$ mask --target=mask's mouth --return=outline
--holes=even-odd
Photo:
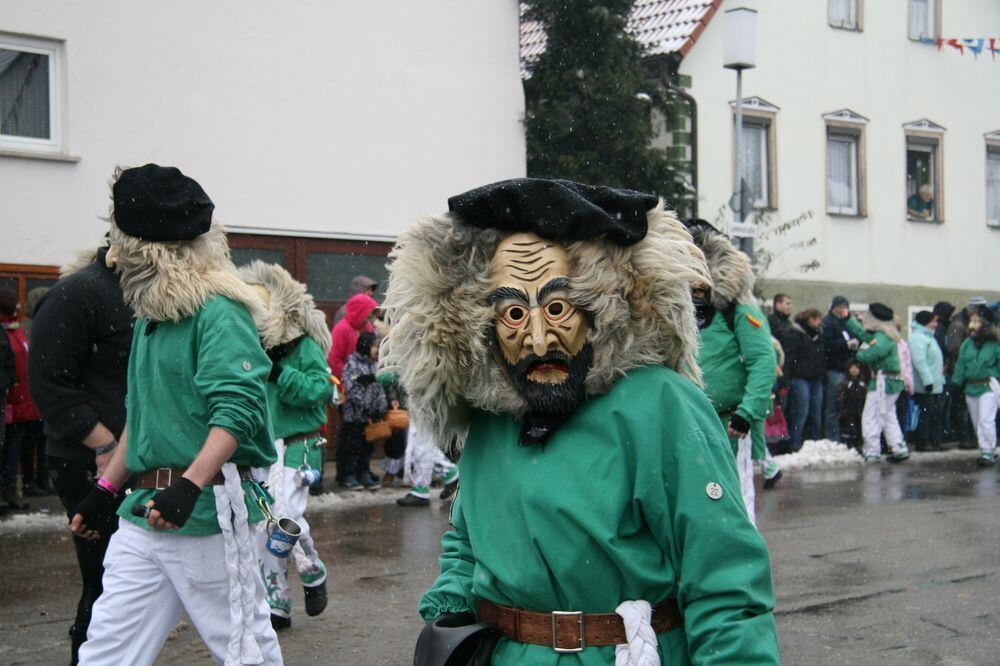
[[[556,384],[564,382],[569,376],[569,369],[568,364],[560,361],[552,360],[542,360],[529,365],[526,376],[529,380],[537,383],[550,384]]]

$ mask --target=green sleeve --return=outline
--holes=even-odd
[[[852,315],[845,320],[845,325],[849,332],[859,339],[862,343],[869,343],[874,338],[874,334],[872,332],[865,330],[860,321]]]
[[[954,369],[951,382],[961,388],[965,383],[966,379],[968,358],[971,339],[966,339],[962,344],[959,350],[958,359]]]
[[[857,361],[871,365],[889,356],[895,348],[895,344],[888,337],[875,335],[870,338],[867,342],[868,346],[858,351],[856,357]]]
[[[706,423],[700,430],[678,438],[675,433],[663,432],[664,440],[669,442],[658,474],[659,482],[640,485],[642,509],[660,546],[677,572],[677,601],[683,616],[690,660],[694,664],[778,664],[780,660],[775,621],[772,612],[774,601],[769,556],[765,542],[746,516],[730,446],[716,418],[714,423]],[[714,500],[708,493],[712,482],[722,487],[722,496]]]
[[[303,408],[311,407],[322,401],[329,401],[331,396],[330,371],[325,358],[318,344],[306,336],[298,346],[292,357],[282,363],[282,370],[277,383],[277,395],[280,402],[291,406]]]
[[[755,308],[741,305],[737,310],[734,326],[734,331],[747,372],[747,381],[743,397],[736,410],[738,414],[751,423],[764,420],[771,406],[771,390],[776,378],[776,365],[769,327],[764,316]]]
[[[471,594],[475,559],[468,535],[461,504],[461,492],[459,491],[451,509],[452,528],[442,536],[442,553],[439,559],[440,573],[434,584],[422,597],[417,610],[423,619],[429,622],[443,613],[457,613],[472,611]]]
[[[272,365],[260,343],[257,330],[249,313],[243,305],[222,297],[216,297],[209,301],[199,316],[197,336],[197,368],[193,384],[207,402],[210,414],[209,426],[225,429],[241,443],[252,439],[259,429],[267,425],[268,409],[265,384]]]

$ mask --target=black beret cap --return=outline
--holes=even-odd
[[[875,319],[883,321],[892,321],[894,316],[893,310],[887,306],[881,303],[873,303],[869,305],[869,311]]]
[[[655,195],[629,190],[587,185],[566,180],[519,178],[489,184],[452,197],[448,201],[450,211],[460,217],[463,222],[479,228],[491,228],[512,232],[532,232],[545,239],[563,242],[603,238],[622,246],[632,245],[645,237],[647,230],[646,212],[656,206],[658,200]]]
[[[131,168],[123,171],[113,186],[114,222],[126,234],[146,241],[163,242],[192,240],[210,229],[214,205],[212,201],[196,181],[184,175],[176,167],[164,167],[154,164],[148,164],[141,167]]]

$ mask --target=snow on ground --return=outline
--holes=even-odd
[[[30,513],[18,513],[0,521],[0,536],[17,535],[29,532],[63,530],[67,530],[67,520],[64,514],[55,514],[47,512],[34,512]]]
[[[863,456],[855,450],[830,440],[807,440],[799,451],[774,457],[775,462],[785,471],[808,469],[824,469],[846,467],[864,464]],[[954,450],[915,453],[911,448],[911,457],[907,464],[962,459],[974,459],[979,453],[975,450]]]

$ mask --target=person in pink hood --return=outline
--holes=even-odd
[[[361,293],[351,297],[345,305],[346,313],[345,317],[336,324],[332,330],[332,346],[328,358],[329,365],[334,376],[340,379],[343,367],[347,359],[355,349],[359,333],[365,331],[373,332],[371,321],[378,306],[377,302],[368,293]]]

